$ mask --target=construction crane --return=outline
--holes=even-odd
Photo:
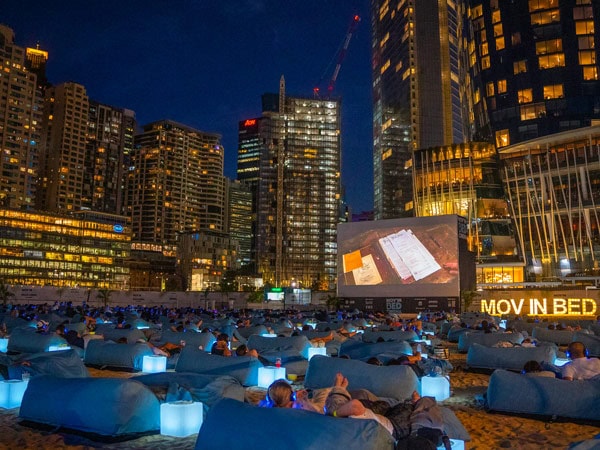
[[[359,15],[354,15],[349,26],[342,46],[340,50],[336,52],[337,56],[337,62],[334,70],[327,87],[327,93],[328,99],[332,95],[339,72],[342,64],[346,55],[349,44],[353,34],[355,31],[361,19]],[[318,98],[320,95],[320,89],[318,85],[313,89],[314,93],[314,96]]]

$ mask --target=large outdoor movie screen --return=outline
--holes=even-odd
[[[458,297],[460,292],[459,255],[459,239],[466,243],[466,220],[456,215],[441,216],[344,223],[338,225],[338,296],[343,297]]]

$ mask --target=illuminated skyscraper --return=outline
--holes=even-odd
[[[142,133],[135,136],[135,148],[132,155],[129,176],[129,185],[126,208],[132,220],[133,250],[149,250],[160,251],[169,256],[176,256],[178,233],[205,231],[225,232],[225,178],[223,174],[224,156],[219,134],[203,132],[168,120],[164,120],[144,125]]]
[[[479,84],[484,87],[484,100],[489,114],[490,126],[489,134],[499,148],[555,133],[592,125],[600,120],[600,75],[598,71],[598,46],[600,42],[600,3],[594,0],[536,0],[522,1],[472,0],[470,13],[479,60],[476,72]]]
[[[39,194],[36,202],[38,210],[49,211],[77,211],[89,206],[84,200],[83,195],[86,172],[87,141],[89,106],[89,100],[84,86],[73,82],[67,82],[47,89],[45,94],[43,127],[44,131],[44,150],[40,158],[40,175]]]
[[[412,152],[417,149],[463,142],[470,139],[471,130],[468,124],[470,98],[468,89],[466,47],[463,31],[464,6],[462,1],[452,2],[433,0],[372,0],[372,68],[373,72],[374,192],[375,220],[412,215],[413,193]]]
[[[28,71],[25,63],[26,50],[14,43],[14,33],[10,28],[0,25],[0,96],[0,206],[5,208],[30,209],[34,207],[38,169],[38,157],[41,145],[42,99],[41,94],[37,87],[37,79],[35,74]]]
[[[340,100],[308,98],[286,96],[284,82],[282,77],[279,94],[264,94],[263,99],[263,116],[259,119],[252,119],[240,122],[238,165],[238,179],[255,180],[256,236],[256,255],[258,271],[262,274],[264,282],[279,286],[300,286],[308,288],[332,289],[335,285],[337,249],[335,232],[339,220],[340,188]]]

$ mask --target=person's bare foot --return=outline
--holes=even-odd
[[[334,384],[334,386],[338,387],[347,388],[348,384],[348,382],[347,378],[344,377],[343,374],[338,372],[335,377]]]
[[[413,391],[412,396],[411,394],[411,399],[412,403],[415,403],[421,398],[418,392],[417,391]]]

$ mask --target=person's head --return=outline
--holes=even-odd
[[[523,367],[523,373],[530,373],[541,372],[543,369],[541,365],[538,361],[532,360],[530,360],[525,363]]]
[[[266,396],[266,402],[271,407],[290,408],[294,405],[295,398],[293,390],[291,386],[287,381],[281,379],[273,382],[268,388]]]
[[[243,356],[247,354],[248,353],[248,349],[246,345],[244,344],[240,344],[235,350],[237,356]]]
[[[586,358],[586,353],[586,349],[585,345],[581,342],[577,341],[570,343],[567,350],[567,354],[570,359]]]
[[[384,364],[376,357],[371,357],[365,362],[368,364],[379,366],[381,366]]]

